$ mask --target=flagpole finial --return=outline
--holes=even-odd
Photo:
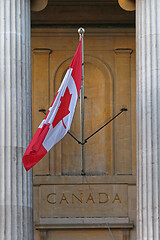
[[[85,29],[81,27],[78,29],[78,32],[81,38],[82,36],[83,38],[85,31]]]

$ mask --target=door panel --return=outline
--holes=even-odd
[[[108,68],[103,62],[96,58],[91,56],[86,55],[85,58],[85,106],[84,110],[85,122],[85,138],[86,138],[103,125],[110,119],[112,115],[113,106],[113,80],[110,73]],[[107,161],[109,166],[112,161],[112,153],[113,149],[112,144],[112,126],[110,125],[97,134],[92,138],[85,144],[85,154],[84,158],[86,170],[86,173],[90,175],[103,175],[108,173],[107,166]],[[61,159],[61,169],[62,175],[66,175],[81,174],[81,145],[79,144],[67,134],[64,138],[59,144],[60,145],[54,147],[55,151],[55,161],[60,160]],[[80,126],[80,100],[78,100],[77,106],[71,128],[71,132],[76,138],[80,140],[81,133]],[[66,61],[59,67],[54,79],[55,91],[54,96],[60,85],[62,80],[62,76],[64,76],[66,64],[69,63],[70,59]]]

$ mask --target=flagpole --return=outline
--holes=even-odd
[[[84,35],[85,31],[82,27],[78,29],[79,36],[81,41],[82,41],[82,80],[81,84],[80,99],[80,121],[81,137],[81,143],[82,141],[81,150],[81,162],[82,166],[81,173],[83,175],[85,175],[85,168],[84,153],[85,147],[83,143],[85,142],[84,129]]]

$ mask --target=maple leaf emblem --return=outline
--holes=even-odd
[[[68,87],[67,87],[65,92],[63,96],[62,96],[60,100],[61,102],[60,106],[59,107],[55,117],[52,123],[53,129],[61,120],[65,129],[66,129],[66,127],[64,123],[63,118],[69,114],[70,113],[69,108],[70,103],[72,95],[73,94],[70,94]]]

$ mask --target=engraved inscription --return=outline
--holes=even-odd
[[[128,217],[128,188],[127,184],[67,184],[57,184],[53,185],[40,185],[40,218],[72,217]]]
[[[49,193],[46,198],[48,203],[50,204],[54,204],[58,203],[60,204],[64,203],[69,204],[71,203],[74,204],[76,199],[77,204],[78,203],[83,203],[83,201],[85,199],[87,200],[85,201],[88,205],[89,202],[92,202],[94,205],[96,202],[94,198],[93,194],[91,192],[87,197],[82,195],[84,194],[82,193],[81,192],[80,196],[75,195],[77,194],[71,193],[69,194],[72,195],[72,202],[69,202],[69,201],[65,193],[62,193],[62,197],[61,195],[60,200],[56,200],[56,193]],[[101,204],[105,204],[106,203],[110,200],[110,196],[107,193],[103,192],[102,193],[98,193],[99,197],[99,201],[97,201],[97,203]],[[112,202],[114,205],[115,201],[118,201],[120,203],[122,203],[121,199],[118,193],[116,193],[114,197]]]

